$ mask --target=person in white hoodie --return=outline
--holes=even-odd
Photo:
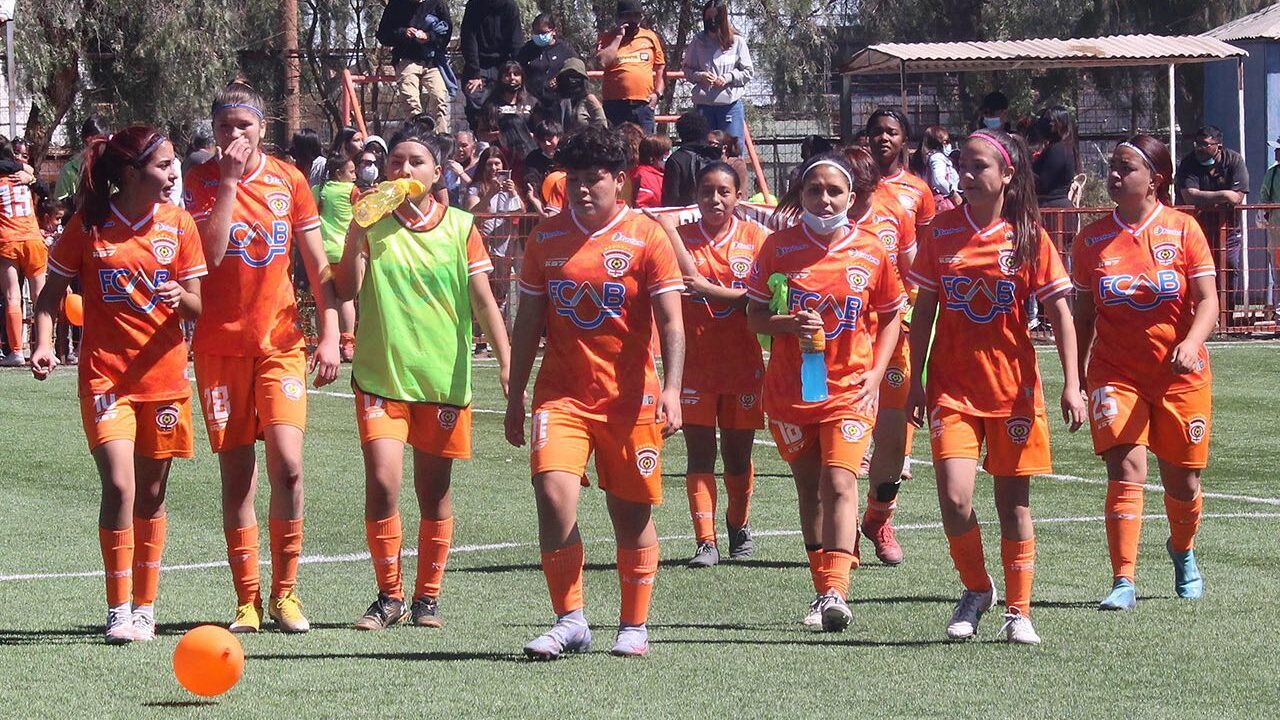
[[[711,130],[721,130],[737,138],[744,138],[744,111],[742,99],[746,86],[753,77],[753,63],[744,37],[736,32],[729,21],[727,0],[708,0],[702,7],[703,31],[696,33],[686,50],[682,66],[686,80],[693,84],[692,100],[698,112],[706,118]]]

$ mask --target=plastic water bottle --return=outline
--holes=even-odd
[[[396,180],[381,182],[375,191],[359,199],[353,207],[353,219],[360,227],[368,228],[399,206],[407,197],[420,195],[426,190],[422,182],[408,178],[401,178]]]
[[[828,399],[828,383],[827,366],[825,360],[825,335],[820,329],[814,336],[800,338],[800,347],[802,356],[801,373],[801,379],[802,401],[807,402],[820,402]]]

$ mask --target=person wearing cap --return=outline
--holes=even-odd
[[[742,99],[746,86],[753,77],[753,63],[744,37],[736,32],[729,20],[727,0],[708,0],[702,7],[703,31],[696,33],[684,54],[683,67],[686,80],[693,83],[692,102],[713,131],[719,130],[739,139],[744,137],[744,111]]]
[[[617,27],[600,35],[596,56],[597,61],[604,71],[602,91],[604,111],[610,124],[615,127],[628,121],[638,125],[648,134],[654,133],[656,128],[654,113],[659,98],[665,91],[664,71],[666,60],[661,40],[654,32],[641,26],[644,16],[639,0],[617,0]]]
[[[453,31],[453,25],[447,0],[389,0],[375,33],[379,42],[392,48],[392,58],[398,77],[397,89],[410,115],[428,114],[432,118],[438,131],[447,131],[450,92],[445,74],[453,75],[447,64],[446,53]]]
[[[574,57],[566,60],[554,79],[555,87],[553,99],[542,104],[538,114],[545,119],[556,121],[562,128],[565,134],[587,126],[608,127],[608,122],[602,102],[598,97],[589,91],[587,84],[587,73],[585,64],[580,58]]]
[[[1240,287],[1241,247],[1242,234],[1235,206],[1245,202],[1249,186],[1248,172],[1244,159],[1239,153],[1223,146],[1221,129],[1210,124],[1198,129],[1194,137],[1193,148],[1178,164],[1174,183],[1179,204],[1196,206],[1195,216],[1210,244],[1215,260],[1220,260],[1220,269],[1225,271],[1227,292],[1224,307],[1229,317],[1235,304],[1240,300],[1235,294]]]
[[[1259,221],[1266,230],[1268,262],[1273,273],[1280,268],[1280,210],[1270,210],[1260,214]],[[1280,136],[1275,140],[1267,142],[1272,149],[1275,162],[1266,172],[1261,185],[1260,202],[1264,204],[1280,203]]]
[[[552,14],[544,12],[537,15],[532,22],[530,40],[522,46],[515,57],[524,70],[526,88],[543,105],[555,104],[559,99],[556,91],[557,77],[567,60],[579,58],[575,49],[560,38],[556,21]]]

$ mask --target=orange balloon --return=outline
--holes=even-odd
[[[187,632],[179,641],[174,652],[173,665],[176,678],[184,688],[197,695],[208,697],[220,695],[234,686],[242,676],[244,664],[244,651],[238,640],[227,629],[212,625],[201,625]]]
[[[83,299],[80,294],[70,293],[65,296],[63,306],[63,312],[67,319],[72,325],[78,326],[83,326]]]

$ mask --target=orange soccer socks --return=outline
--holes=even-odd
[[[416,575],[414,598],[428,597],[439,598],[453,534],[454,522],[453,517],[438,520],[421,519],[419,524],[418,543],[418,563]]]
[[[819,543],[818,545],[806,545],[805,549],[807,557],[813,585],[816,593],[820,594],[825,592],[827,585],[826,577],[823,568],[822,560],[823,548]]]
[[[1166,492],[1163,497],[1170,526],[1170,547],[1175,552],[1185,552],[1194,548],[1194,540],[1199,526],[1203,505],[1203,496],[1200,492],[1191,500],[1179,500],[1171,496]]]
[[[99,536],[104,565],[107,601],[109,607],[116,608],[129,602],[132,588],[132,573],[134,553],[134,528],[127,528],[122,530],[99,528]]]
[[[717,494],[715,475],[711,473],[688,473],[686,479],[686,487],[696,540],[698,544],[709,543],[716,544],[715,517]]]
[[[620,624],[626,626],[644,625],[646,622],[659,560],[659,547],[656,543],[647,547],[635,549],[617,548],[617,563],[621,592],[621,603]]]
[[[848,595],[850,574],[853,562],[853,555],[847,552],[834,550],[826,550],[822,552],[820,561],[824,587],[819,592],[825,593],[833,590],[840,594],[841,598],[847,599]]]
[[[726,521],[731,528],[743,528],[749,523],[750,503],[754,488],[754,467],[749,467],[746,473],[739,475],[725,473],[724,479],[728,497]]]
[[[133,518],[135,548],[132,561],[133,569],[133,606],[144,606],[154,604],[157,594],[161,562],[167,531],[167,516],[162,516],[155,518]]]
[[[553,551],[541,553],[542,564],[555,614],[560,617],[584,607],[583,580],[584,548],[579,542]]]
[[[369,548],[379,592],[392,598],[403,599],[401,563],[401,551],[403,535],[400,515],[398,513],[385,519],[365,522],[367,543]]]
[[[1001,554],[1005,580],[1005,597],[1006,607],[1009,612],[1016,611],[1025,617],[1030,617],[1031,596],[1034,573],[1035,551],[1035,537],[1024,540],[1001,539]]]
[[[21,302],[16,306],[12,305],[6,306],[6,329],[11,351],[21,356],[23,354],[24,338],[24,328],[23,315],[21,307]]]
[[[277,598],[286,596],[295,589],[297,581],[297,575],[303,536],[303,519],[278,519],[272,518],[269,522],[271,559],[272,563],[272,577],[271,596]]]
[[[242,605],[250,603],[261,605],[259,565],[259,536],[257,524],[248,527],[226,530],[225,534],[228,560],[237,598],[237,604]]]
[[[957,536],[948,535],[947,538],[954,565],[960,575],[961,580],[966,589],[973,592],[985,592],[991,589],[990,577],[986,569],[980,526],[976,525]]]
[[[1141,531],[1144,500],[1144,489],[1141,484],[1113,481],[1108,483],[1105,510],[1106,535],[1114,578],[1126,578],[1132,581],[1136,576],[1136,567]]]

